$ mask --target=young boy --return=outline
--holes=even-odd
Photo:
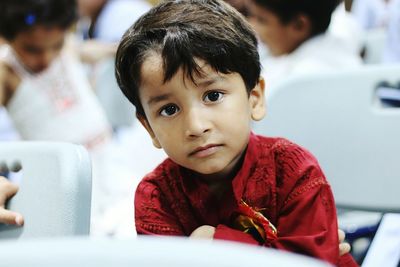
[[[260,76],[260,65],[256,37],[248,24],[238,12],[220,0],[176,0],[164,2],[147,13],[126,32],[118,49],[116,60],[116,74],[120,87],[129,100],[135,105],[138,118],[149,133],[155,147],[164,149],[169,157],[141,181],[135,195],[136,230],[140,234],[175,235],[230,240],[276,248],[313,256],[343,266],[354,264],[350,256],[339,258],[336,211],[331,190],[315,158],[306,150],[282,138],[270,138],[254,135],[251,131],[251,120],[260,120],[265,116],[264,101],[264,81]]]

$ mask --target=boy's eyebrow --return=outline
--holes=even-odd
[[[200,80],[201,81],[196,81],[197,86],[204,86],[204,87],[212,84],[216,82],[218,82],[226,80],[224,77],[217,75],[213,76],[210,76]],[[164,94],[151,97],[150,98],[147,102],[148,105],[150,106],[162,101],[163,101],[169,98],[172,95],[169,93],[165,94]]]
[[[199,86],[207,86],[212,84],[216,82],[224,81],[225,79],[224,77],[217,75],[212,75],[214,76],[210,76],[203,79],[201,79],[198,81],[196,81],[196,84]]]
[[[159,95],[152,97],[150,97],[150,98],[147,102],[148,105],[150,106],[167,99],[169,98],[171,94],[169,93],[165,94]]]

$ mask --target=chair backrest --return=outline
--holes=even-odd
[[[15,227],[7,225],[0,225],[0,238],[21,238],[84,235],[89,235],[91,194],[91,164],[88,152],[83,146],[68,143],[20,141],[21,142],[0,142],[0,166],[7,166],[11,170],[22,167],[18,193],[9,201],[7,208],[20,212],[24,216],[25,222],[24,227]]]
[[[327,267],[332,266],[327,263],[308,257],[296,254],[263,247],[248,246],[243,244],[204,240],[189,240],[188,238],[154,237],[147,237],[126,240],[110,239],[96,239],[84,238],[41,240],[18,242],[0,242],[0,248],[2,255],[0,266],[11,267],[39,266],[44,267],[67,267],[71,266],[102,267],[115,266],[122,267],[156,267],[163,266],[186,267],[240,267],[244,266],[295,267]]]
[[[293,78],[282,83],[273,89],[267,101],[267,117],[262,121],[254,125],[254,132],[270,136],[281,136],[289,139],[307,148],[316,156],[333,188],[334,195],[338,206],[350,207],[371,210],[394,211],[400,211],[400,109],[383,107],[375,95],[376,85],[383,80],[392,83],[400,81],[400,66],[375,66],[371,65],[357,70]]]

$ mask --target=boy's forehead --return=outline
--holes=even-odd
[[[151,54],[147,56],[143,63],[141,67],[140,77],[143,84],[151,84],[156,86],[160,86],[164,84],[165,76],[164,63],[161,55],[153,51]],[[199,59],[195,59],[195,61],[199,67],[200,73],[193,72],[192,74],[195,82],[201,82],[203,79],[206,80],[211,77],[219,77],[223,76],[223,74],[216,72],[208,63],[203,60]],[[192,80],[188,73],[184,73],[181,66],[175,75],[182,76],[183,81]]]
[[[153,84],[164,80],[164,78],[163,61],[160,55],[156,53],[152,53],[148,56],[147,56],[143,63],[141,67],[140,74],[140,79],[142,84]]]

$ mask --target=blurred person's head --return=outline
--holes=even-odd
[[[59,54],[63,46],[65,36],[70,28],[77,18],[76,4],[75,0],[0,0],[0,9],[2,13],[0,17],[0,34],[14,50],[23,65],[30,71],[34,73],[40,72],[47,68],[50,64]]]
[[[260,38],[268,47],[271,54],[276,56],[291,53],[306,40],[312,37],[325,32],[330,23],[332,13],[341,0],[248,0],[248,8],[252,24],[255,28]]]

